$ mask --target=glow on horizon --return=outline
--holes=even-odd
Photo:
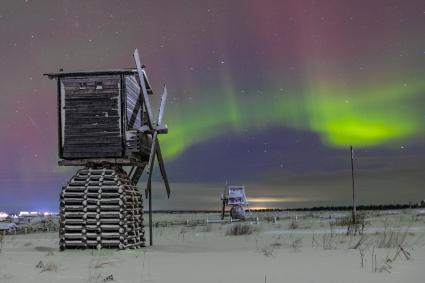
[[[280,197],[248,197],[248,202],[251,203],[277,203],[294,202],[305,201],[305,199],[299,198]]]

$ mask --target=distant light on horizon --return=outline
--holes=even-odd
[[[295,202],[306,201],[308,200],[304,198],[300,198],[282,197],[249,197],[248,200],[248,202],[253,203],[276,203]]]
[[[57,213],[46,211],[30,211],[32,212],[26,211],[20,211],[18,215],[19,217],[38,216],[46,216],[53,215],[57,214]]]
[[[2,220],[8,217],[10,215],[4,212],[0,212],[0,220]]]
[[[272,209],[271,207],[263,206],[252,206],[254,207],[249,207],[249,209],[254,210],[261,210]]]

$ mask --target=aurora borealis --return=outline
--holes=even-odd
[[[0,158],[0,188],[3,192],[0,201],[0,210],[29,209],[56,209],[59,188],[74,170],[57,167],[57,127],[55,85],[40,74],[63,68],[67,70],[133,67],[131,52],[136,46],[140,50],[156,94],[160,93],[163,83],[167,83],[169,95],[165,118],[170,134],[159,137],[175,192],[174,200],[164,201],[162,187],[157,190],[158,207],[162,209],[215,208],[215,197],[226,181],[246,184],[255,205],[285,207],[293,202],[307,206],[314,203],[345,203],[343,191],[346,171],[346,149],[351,145],[355,146],[359,174],[365,176],[359,189],[374,197],[359,199],[364,202],[390,202],[415,201],[422,198],[425,181],[421,170],[425,155],[425,40],[422,32],[425,27],[425,3],[421,1],[131,1],[17,1],[8,0],[0,2]],[[160,99],[157,94],[153,99],[156,108]],[[387,187],[389,194],[377,194]],[[381,176],[387,183],[378,181],[376,176]]]
[[[185,149],[195,143],[204,141],[212,137],[223,135],[228,132],[260,131],[273,126],[285,127],[312,131],[319,135],[323,144],[330,147],[345,147],[353,145],[359,148],[366,148],[380,146],[389,146],[424,135],[424,128],[420,122],[423,118],[421,106],[421,95],[425,90],[425,83],[420,82],[406,83],[400,82],[396,84],[391,84],[380,87],[350,90],[333,86],[319,86],[311,90],[304,90],[294,91],[292,96],[282,93],[272,94],[268,97],[248,96],[238,98],[231,90],[220,98],[208,97],[195,105],[190,103],[178,108],[182,114],[169,115],[173,130],[171,134],[160,139],[165,143],[165,155],[174,158]],[[217,109],[220,109],[220,116],[217,116]]]

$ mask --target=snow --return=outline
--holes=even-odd
[[[330,226],[332,220],[326,221],[320,217],[330,213],[310,212],[259,214],[260,224],[249,224],[255,230],[251,235],[227,236],[226,233],[233,224],[185,225],[170,225],[174,223],[194,223],[194,220],[219,219],[219,214],[154,214],[154,221],[164,224],[154,228],[154,246],[131,250],[67,250],[63,252],[58,251],[58,233],[51,233],[20,235],[6,235],[3,239],[3,245],[0,254],[0,282],[103,282],[107,277],[113,278],[115,282],[203,282],[207,283],[226,282],[256,283],[261,282],[313,282],[317,283],[334,282],[375,282],[379,283],[406,282],[423,282],[425,258],[425,215],[419,215],[418,211],[409,210],[394,214],[381,215],[377,212],[368,212],[366,216],[368,223],[366,233],[363,237],[366,241],[361,246],[364,255],[364,266],[361,267],[360,249],[352,248],[363,236],[347,236],[345,227],[337,227],[331,230],[336,239],[332,240]],[[393,256],[399,247],[378,248],[377,243],[382,243],[384,234],[404,233],[405,239],[400,243],[406,252],[410,253],[409,261],[401,252],[395,260],[388,262],[388,256]],[[276,223],[264,221],[265,217],[278,216]],[[372,269],[372,259],[376,254],[378,270]],[[292,223],[297,215],[298,228],[290,229]],[[379,269],[387,264],[391,266],[388,270]],[[329,246],[324,243],[330,239],[332,241]],[[35,268],[42,261],[41,268]]]

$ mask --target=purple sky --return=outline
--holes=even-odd
[[[246,185],[253,207],[285,207],[348,204],[350,200],[349,141],[342,140],[341,131],[355,132],[356,162],[360,203],[398,203],[425,199],[423,165],[425,161],[425,102],[423,76],[425,69],[425,1],[136,1],[30,1],[6,0],[0,2],[0,211],[29,210],[58,210],[60,188],[77,169],[57,167],[57,117],[55,84],[41,74],[60,69],[77,70],[133,67],[132,52],[136,46],[141,51],[153,87],[158,93],[163,83],[167,83],[169,94],[166,117],[171,132],[162,146],[170,148],[166,163],[172,186],[172,197],[168,201],[161,183],[155,183],[155,209],[218,209],[218,197],[226,182]],[[351,105],[345,112],[338,106],[339,99]],[[152,99],[158,104],[158,95]]]

